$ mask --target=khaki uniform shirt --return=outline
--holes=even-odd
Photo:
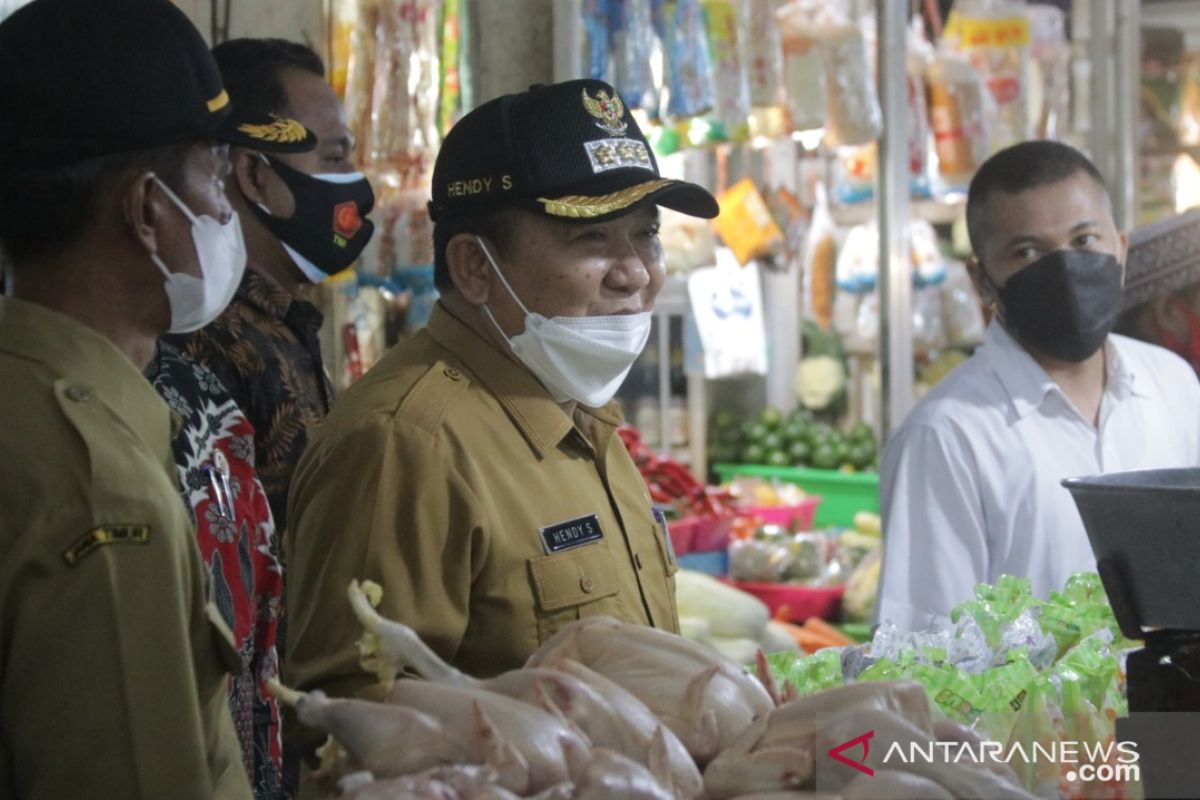
[[[603,409],[580,409],[572,421],[531,374],[438,306],[425,330],[395,348],[341,398],[314,437],[294,477],[287,551],[289,630],[285,677],[300,689],[321,688],[333,694],[369,694],[375,679],[361,669],[355,643],[362,633],[345,596],[350,579],[371,579],[383,585],[382,615],[409,624],[443,658],[470,675],[489,676],[521,666],[536,647],[563,626],[585,616],[608,615],[629,622],[678,631],[674,577],[677,568],[662,525],[656,522],[644,481],[615,431],[621,421],[614,402]]]
[[[36,305],[0,297],[0,602],[0,798],[251,798],[227,703],[227,670],[238,663],[227,628],[206,598],[203,569],[186,512],[179,498],[169,444],[171,421],[168,409],[131,362],[106,339],[80,323]]]

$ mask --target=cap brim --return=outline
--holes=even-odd
[[[241,114],[235,109],[216,124],[210,135],[214,139],[234,145],[272,153],[297,153],[310,151],[317,146],[317,137],[313,132],[294,119],[272,115]]]
[[[537,198],[537,204],[543,212],[552,217],[599,222],[617,217],[642,204],[653,203],[692,216],[712,219],[719,214],[719,206],[713,195],[699,185],[673,179],[657,178],[603,195],[596,196],[580,195],[571,195],[554,198]]]

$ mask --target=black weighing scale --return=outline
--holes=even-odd
[[[1144,647],[1129,653],[1126,665],[1129,717],[1117,721],[1117,740],[1137,742],[1143,789],[1147,798],[1200,798],[1200,468],[1131,471],[1062,481],[1075,500],[1097,560],[1097,568],[1119,627],[1126,638],[1144,642]]]

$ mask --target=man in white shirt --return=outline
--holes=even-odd
[[[1038,596],[1060,589],[1072,572],[1095,569],[1095,559],[1074,502],[1060,482],[1063,478],[1135,469],[1200,465],[1200,384],[1188,364],[1164,349],[1109,333],[1121,310],[1127,238],[1114,226],[1109,195],[1097,170],[1082,154],[1059,142],[1035,141],[1008,148],[987,161],[971,183],[966,211],[969,233],[977,261],[969,269],[982,299],[997,310],[981,348],[925,397],[887,443],[881,469],[884,560],[875,619],[913,630],[924,629],[972,596],[974,585],[1008,574],[1028,578]]]

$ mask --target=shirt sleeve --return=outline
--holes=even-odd
[[[307,450],[294,477],[289,507],[293,523],[288,532],[287,571],[288,630],[284,677],[299,690],[321,689],[332,695],[370,696],[379,691],[375,677],[362,669],[356,644],[363,632],[346,598],[349,581],[369,579],[383,586],[380,614],[410,626],[444,659],[452,662],[466,630],[472,581],[485,550],[480,504],[443,445],[427,432],[405,422],[381,415],[344,431],[330,431]]]
[[[935,619],[947,617],[955,605],[971,597],[976,583],[986,580],[988,562],[987,539],[977,470],[968,449],[951,433],[921,425],[904,426],[886,446],[881,469],[881,508],[884,528],[883,563],[876,607],[876,622],[891,621],[904,630],[925,630]]]
[[[75,796],[139,798],[251,798],[227,703],[228,652],[217,649],[218,630],[205,612],[199,562],[175,536],[191,536],[190,531],[151,530],[145,543],[114,543],[94,548],[69,567],[57,551],[32,557],[8,615],[11,624],[3,660],[2,739],[18,796],[32,800]],[[72,519],[55,524],[63,533],[38,538],[44,541],[72,541],[89,527]]]

